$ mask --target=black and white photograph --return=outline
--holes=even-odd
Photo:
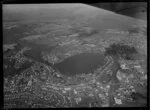
[[[26,3],[18,4],[2,4],[2,22],[3,42],[2,46],[3,56],[3,84],[4,108],[8,109],[15,108],[23,109],[24,108],[92,108],[115,107],[147,107],[147,37],[147,2],[100,2],[98,3],[40,3],[24,4]]]

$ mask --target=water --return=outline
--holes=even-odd
[[[42,63],[47,63],[49,66],[48,62],[44,61],[42,57],[42,54],[40,53],[45,52],[51,52],[51,50],[55,47],[42,44],[38,44],[28,43],[24,43],[20,45],[22,45],[22,47],[28,47],[32,49],[25,52],[24,53],[25,56],[32,59],[36,61],[38,61]]]
[[[104,65],[105,63],[104,56],[100,54],[90,53],[83,53],[79,55],[76,55],[67,59],[60,63],[53,65],[63,74],[68,75],[70,76],[83,73],[88,73],[94,71],[94,69],[95,69]]]
[[[18,23],[19,24],[15,23],[19,26],[17,27],[15,27],[11,29],[7,29],[3,28],[3,44],[8,44],[15,43],[20,39],[29,35],[34,35],[35,33],[31,31],[37,26],[32,24],[22,25]],[[27,32],[29,34],[24,34]]]

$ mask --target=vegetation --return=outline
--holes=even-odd
[[[138,53],[138,52],[135,47],[132,47],[128,45],[122,44],[114,44],[110,45],[107,49],[106,47],[106,51],[105,54],[110,55],[123,57],[121,58],[128,60],[133,60],[134,59],[133,56],[134,55]]]

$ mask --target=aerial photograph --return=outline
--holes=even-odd
[[[82,107],[87,108],[110,107],[147,107],[147,16],[147,2],[135,3],[122,2],[120,3],[110,3],[97,3],[93,4],[79,3],[67,3],[23,4],[2,4],[3,44],[3,90],[4,104],[3,108],[78,108]]]

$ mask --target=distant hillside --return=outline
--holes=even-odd
[[[106,26],[111,26],[115,24],[120,25],[124,24],[124,22],[127,22],[126,26],[127,25],[135,24],[140,21],[133,18],[117,14],[115,14],[112,12],[102,9],[87,5],[83,4],[25,4],[19,5],[4,5],[3,8],[3,20],[8,20],[6,21],[13,20],[49,20],[64,19],[68,19],[80,21],[87,20],[87,22],[96,26],[100,24],[100,23],[104,25],[104,24],[103,20],[107,21],[105,23]],[[141,20],[140,22],[144,23],[145,22]],[[115,22],[112,22],[113,21]],[[132,22],[129,22],[130,21]]]

